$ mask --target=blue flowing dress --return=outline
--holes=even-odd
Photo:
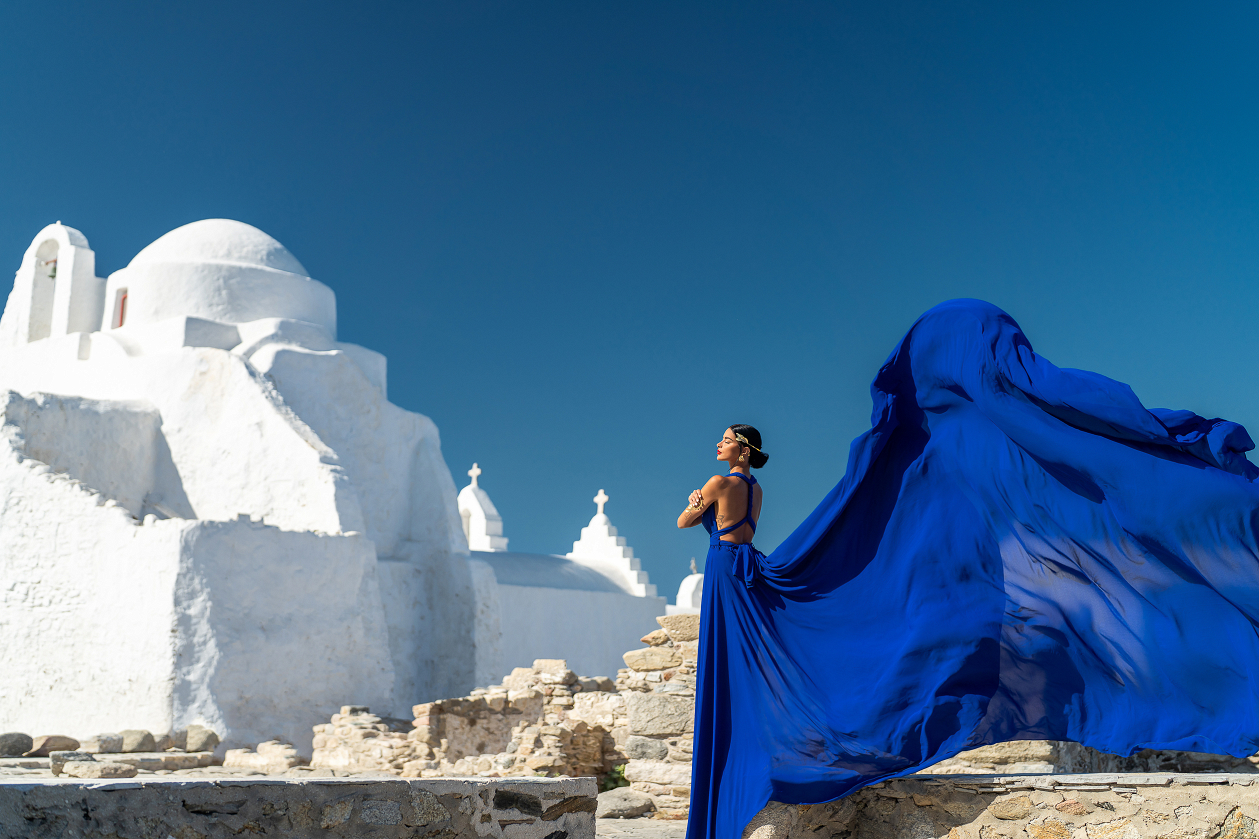
[[[734,839],[768,800],[799,804],[834,800],[872,783],[921,770],[966,749],[1014,739],[1067,739],[1123,756],[1147,747],[1245,755],[1259,750],[1259,545],[1256,538],[1259,471],[1243,455],[1254,446],[1241,425],[1184,411],[1147,410],[1126,385],[1086,371],[1059,369],[1037,355],[1012,317],[982,300],[955,300],[932,309],[916,322],[880,370],[872,386],[872,428],[852,443],[846,475],[814,511],[768,558],[751,547],[722,543],[712,528],[703,590],[689,839]]]

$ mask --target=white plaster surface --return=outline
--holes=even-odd
[[[459,492],[457,504],[462,521],[462,528],[470,549],[476,551],[508,551],[508,540],[503,534],[503,523],[501,517],[486,491],[479,484],[479,476],[483,472],[475,462],[468,473],[473,481]]]
[[[617,581],[582,563],[560,556],[503,552],[473,552],[473,557],[493,570],[497,583],[497,618],[502,628],[500,671],[491,679],[478,684],[495,684],[517,667],[528,667],[539,658],[566,658],[571,668],[583,676],[614,676],[624,664],[622,653],[639,645],[641,637],[659,627],[654,618],[665,612],[665,598],[632,595],[624,591]]]
[[[656,597],[656,586],[650,583],[646,572],[642,570],[641,563],[627,543],[627,538],[618,535],[617,527],[612,525],[603,509],[609,498],[601,488],[594,499],[598,510],[586,527],[582,528],[579,540],[574,542],[572,550],[567,556],[591,567],[606,575],[618,580],[627,592],[640,597]]]
[[[692,573],[685,578],[679,586],[675,604],[668,607],[667,614],[680,614],[699,613],[702,602],[702,595],[704,574],[698,573]]]

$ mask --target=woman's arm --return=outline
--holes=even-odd
[[[681,529],[692,527],[700,523],[705,509],[710,505],[716,502],[719,489],[722,485],[720,477],[715,476],[706,483],[702,489],[693,491],[688,500],[688,505],[679,516],[677,526]]]

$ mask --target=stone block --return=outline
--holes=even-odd
[[[220,738],[212,729],[196,724],[187,726],[185,749],[190,752],[212,751],[220,744]]]
[[[103,754],[118,753],[123,750],[123,738],[122,734],[104,733],[88,737],[80,743],[79,751],[95,754]]]
[[[695,710],[693,698],[675,695],[632,692],[626,695],[626,704],[630,734],[653,736],[688,734],[693,731]]]
[[[666,644],[670,640],[669,635],[664,629],[656,629],[641,638],[640,642],[652,646],[658,646]]]
[[[170,745],[166,748],[170,749],[187,750],[187,729],[178,729],[169,732]]]
[[[94,761],[95,757],[90,753],[83,751],[55,751],[49,754],[49,767],[54,776],[61,775],[66,763],[77,761]]]
[[[742,833],[742,839],[787,839],[798,820],[799,811],[797,807],[776,802],[771,802],[750,821]]]
[[[699,637],[700,621],[700,614],[678,614],[657,617],[657,621],[675,643],[678,642],[697,641]]]
[[[1026,818],[1032,811],[1034,805],[1027,795],[1017,795],[995,801],[989,809],[993,816],[1002,820],[1018,820]]]
[[[217,764],[213,752],[196,752],[166,751],[168,752],[130,753],[109,754],[107,759],[112,762],[124,763],[146,771],[156,771],[160,770],[173,771],[208,767]]]
[[[623,654],[623,658],[626,664],[630,669],[641,672],[646,671],[656,671],[679,666],[682,662],[681,654],[672,647],[658,646],[629,651]]]
[[[627,758],[642,760],[665,760],[669,753],[668,744],[661,740],[635,735],[630,735],[627,739],[623,749]]]
[[[661,761],[639,760],[630,760],[625,767],[625,778],[631,782],[654,784],[662,786],[672,786],[676,785],[689,786],[691,779],[691,763],[673,763]]]
[[[596,818],[633,818],[641,816],[653,810],[655,804],[650,796],[633,790],[627,787],[621,787],[598,794]]]
[[[122,763],[98,761],[93,760],[67,762],[63,767],[63,774],[69,778],[84,779],[119,779],[136,777],[139,771],[133,766]]]
[[[269,774],[281,774],[296,766],[306,765],[308,761],[298,753],[292,745],[273,741],[258,744],[256,751],[245,749],[227,750],[224,760],[223,766],[252,769]]]
[[[33,738],[26,734],[18,732],[0,733],[0,757],[11,757],[22,756],[33,749]]]
[[[155,737],[148,730],[125,730],[120,733],[122,740],[122,746],[120,751],[125,753],[146,752],[152,752],[157,751]]]
[[[46,757],[53,751],[71,751],[78,750],[80,745],[79,741],[71,737],[60,735],[42,735],[34,738],[32,746],[24,755],[30,757]]]

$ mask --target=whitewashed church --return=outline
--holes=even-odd
[[[58,223],[41,230],[24,256],[0,323],[0,698],[0,718],[10,730],[85,734],[136,727],[161,732],[196,722],[212,726],[233,747],[278,737],[309,751],[312,726],[348,702],[406,718],[413,703],[462,694],[541,657],[563,657],[585,675],[611,675],[667,606],[605,514],[606,493],[596,495],[597,512],[566,556],[513,553],[474,464],[470,484],[457,494],[433,422],[387,401],[385,357],[366,348],[336,341],[336,297],[272,237],[240,221],[206,220],[180,227],[156,240],[107,280],[96,276],[94,254],[82,233]],[[683,584],[681,610],[697,607],[700,575]]]

